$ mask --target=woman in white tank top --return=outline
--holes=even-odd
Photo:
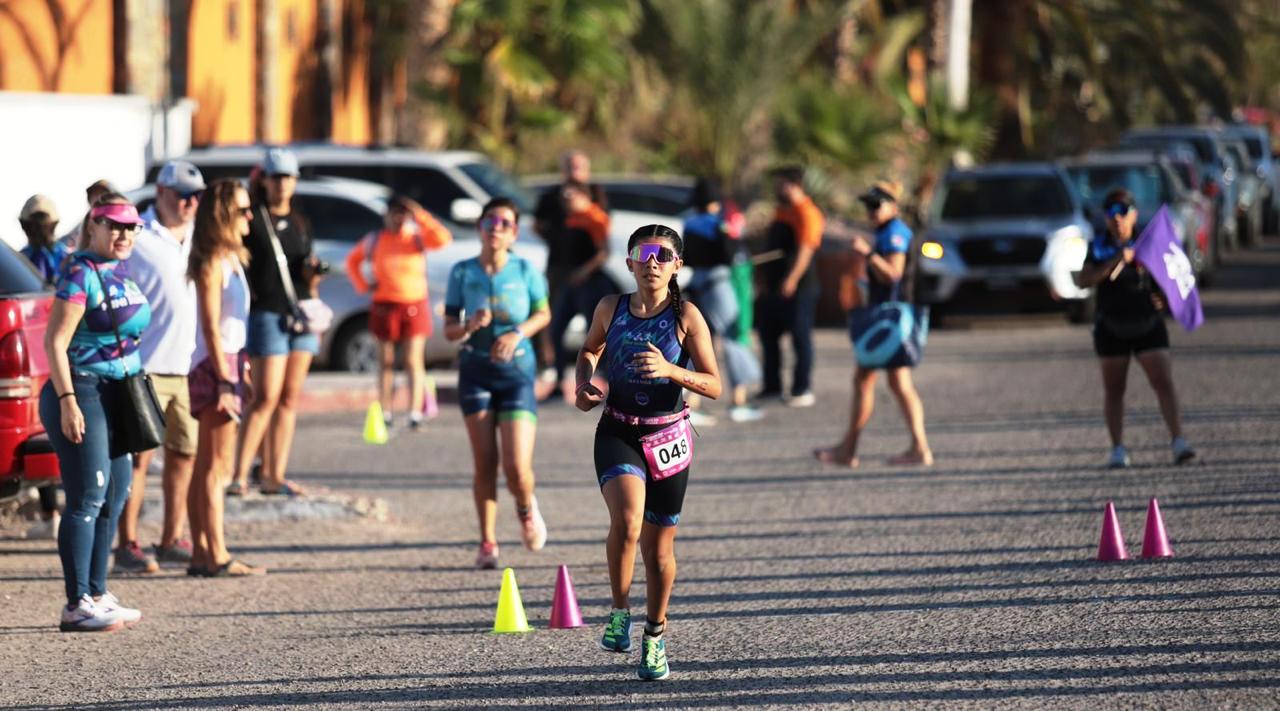
[[[203,577],[261,575],[267,571],[235,559],[226,548],[223,523],[223,483],[231,477],[240,412],[246,388],[247,359],[244,353],[250,295],[243,267],[249,258],[242,239],[249,231],[250,201],[246,190],[232,179],[214,181],[207,189],[196,214],[188,275],[196,284],[198,314],[197,345],[188,379],[192,412],[200,425],[190,502],[193,557],[188,575]]]

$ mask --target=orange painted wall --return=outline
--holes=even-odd
[[[313,87],[321,59],[315,50],[317,23],[316,0],[276,0],[276,20],[278,49],[275,84],[278,88],[275,96],[266,98],[272,102],[275,111],[273,124],[265,127],[263,138],[266,142],[285,142],[294,138],[304,138],[305,134],[315,130],[310,114],[314,114],[312,103],[316,100]]]
[[[364,145],[371,141],[373,134],[369,101],[369,57],[372,50],[370,33],[367,24],[355,21],[347,33],[355,46],[344,49],[343,55],[346,61],[340,77],[334,78],[335,89],[333,99],[334,122],[332,140],[337,143]],[[346,0],[342,3],[344,19],[359,17],[363,10],[363,2],[359,0]]]
[[[188,84],[188,94],[199,103],[193,122],[192,140],[195,145],[222,143],[247,143],[255,140],[254,98],[256,93],[255,72],[255,17],[253,0],[193,0],[190,18]]]
[[[49,10],[48,0],[7,0],[0,15],[0,91],[52,91],[86,94],[108,94],[112,92],[112,0],[53,0],[63,9],[64,25],[59,28]],[[59,35],[70,40],[62,53],[58,49]]]

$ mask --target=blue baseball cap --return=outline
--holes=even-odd
[[[300,175],[299,163],[294,153],[284,148],[271,148],[267,152],[261,166],[265,175],[286,175],[296,177]]]
[[[176,160],[165,163],[156,179],[156,185],[172,189],[181,195],[186,196],[199,193],[205,189],[206,185],[200,170],[190,162]]]

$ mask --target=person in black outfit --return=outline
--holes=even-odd
[[[1077,281],[1083,287],[1096,287],[1097,306],[1093,335],[1095,352],[1099,356],[1105,394],[1104,413],[1113,448],[1109,463],[1110,468],[1124,468],[1130,465],[1129,453],[1123,443],[1124,396],[1130,358],[1136,359],[1144,371],[1156,395],[1172,440],[1171,446],[1174,463],[1181,464],[1195,458],[1195,452],[1182,435],[1178,402],[1172,378],[1168,333],[1163,320],[1164,297],[1148,272],[1135,260],[1134,233],[1138,215],[1134,198],[1126,189],[1114,189],[1105,196],[1103,207],[1106,214],[1106,232],[1095,236]]]
[[[781,256],[761,264],[759,271],[762,289],[757,301],[756,323],[764,355],[763,389],[759,398],[782,397],[780,338],[785,334],[790,334],[795,360],[794,373],[788,405],[795,407],[810,407],[816,402],[811,387],[811,376],[814,357],[812,340],[819,290],[813,259],[821,244],[824,225],[824,216],[803,189],[803,168],[789,167],[774,172],[775,188],[778,206],[766,237],[766,249]]]
[[[546,272],[548,287],[548,298],[554,314],[561,296],[578,264],[573,253],[575,237],[566,226],[569,215],[565,205],[564,188],[576,184],[585,185],[592,202],[602,210],[608,212],[605,195],[601,187],[590,182],[591,172],[590,158],[583,152],[575,149],[565,152],[561,158],[562,183],[547,190],[541,195],[534,212],[534,230],[548,246]],[[555,388],[560,377],[559,369],[564,363],[557,363],[557,345],[553,341],[553,329],[545,329],[537,335],[539,359],[543,367],[535,390],[539,400],[545,399]]]
[[[296,422],[296,404],[314,355],[319,351],[319,338],[314,332],[294,333],[287,331],[282,317],[293,309],[280,272],[271,238],[273,232],[280,244],[295,295],[299,301],[314,297],[321,270],[304,220],[292,203],[300,168],[296,158],[288,149],[273,148],[268,151],[259,175],[251,182],[252,216],[249,235],[244,242],[251,256],[246,274],[251,291],[247,346],[251,361],[253,400],[244,424],[237,457],[235,479],[226,493],[237,496],[245,491],[253,458],[263,444],[261,493],[300,495],[303,488],[284,478]]]

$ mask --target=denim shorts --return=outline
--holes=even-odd
[[[246,349],[251,356],[257,357],[287,355],[292,352],[306,352],[314,355],[319,353],[319,338],[317,334],[309,333],[299,335],[286,332],[281,325],[281,313],[262,310],[253,310],[249,315]]]
[[[536,419],[537,403],[534,387],[535,359],[530,348],[522,357],[518,356],[510,363],[493,363],[486,354],[480,354],[464,351],[459,360],[458,395],[460,407],[465,417],[488,409],[494,411],[499,420],[516,419]]]

